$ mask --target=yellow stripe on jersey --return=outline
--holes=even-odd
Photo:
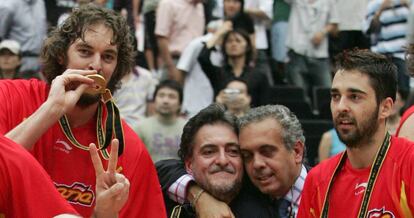
[[[405,218],[413,218],[412,212],[411,211],[408,205],[406,193],[405,188],[405,184],[403,180],[401,186],[400,202],[400,206],[402,209],[403,214]]]

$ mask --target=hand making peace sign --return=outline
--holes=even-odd
[[[119,142],[117,139],[113,139],[111,145],[111,150],[107,170],[104,170],[103,165],[99,156],[98,151],[94,143],[90,143],[90,153],[93,165],[95,169],[96,179],[96,194],[95,217],[116,217],[121,209],[125,204],[128,198],[129,192],[129,188],[130,184],[128,180],[125,176],[121,174],[116,172],[116,170],[118,159],[118,154]]]

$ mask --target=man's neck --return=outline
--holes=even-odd
[[[347,148],[347,155],[351,164],[352,167],[357,169],[361,169],[366,168],[372,165],[375,159],[376,155],[384,140],[386,135],[386,129],[384,125],[380,125],[377,132],[368,140],[367,141],[360,144],[355,148]]]
[[[171,115],[162,115],[158,113],[155,114],[155,115],[157,119],[158,121],[159,119],[159,122],[166,124],[170,124],[176,121],[178,116],[173,114]]]
[[[282,192],[272,194],[271,197],[275,199],[280,199],[285,197],[292,189],[292,187],[294,187],[297,180],[301,174],[302,170],[302,163],[295,165],[295,169],[291,175],[291,179],[290,186],[288,187]]]
[[[70,112],[66,114],[68,120],[71,127],[71,128],[75,128],[83,125],[87,123],[95,116],[99,103],[95,103],[95,104],[85,107],[74,106],[76,107]]]
[[[15,75],[15,71],[2,71],[1,74],[2,74],[2,78],[5,79],[13,79]]]

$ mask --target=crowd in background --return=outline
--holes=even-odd
[[[284,102],[273,97],[285,93],[274,93],[274,87],[299,87],[304,94],[300,101],[309,107],[314,119],[322,119],[321,110],[317,107],[315,89],[330,89],[335,63],[334,56],[342,51],[357,48],[368,49],[386,55],[398,68],[399,95],[402,100],[395,110],[396,118],[392,120],[391,131],[399,121],[399,116],[412,102],[410,95],[410,79],[407,73],[405,51],[408,43],[414,43],[414,8],[409,0],[94,0],[1,0],[0,5],[0,79],[44,79],[42,72],[42,63],[39,58],[43,41],[50,30],[61,27],[72,9],[91,2],[118,11],[125,16],[135,39],[136,67],[122,79],[122,87],[113,94],[124,118],[145,142],[154,162],[167,158],[176,158],[180,138],[185,121],[213,102],[225,105],[228,111],[238,116],[245,114],[251,107]],[[322,132],[318,133],[321,139],[320,160],[345,148],[339,144],[335,131],[331,130],[322,136]],[[292,108],[294,112],[300,109]]]

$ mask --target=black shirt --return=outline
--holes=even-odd
[[[247,82],[248,91],[252,99],[251,105],[254,107],[262,105],[266,103],[269,85],[265,75],[258,72],[254,72],[252,68],[246,66],[240,76],[236,77],[231,66],[226,64],[224,67],[218,67],[213,65],[210,60],[211,49],[208,49],[205,45],[199,56],[198,60],[202,69],[208,78],[213,88],[214,92],[214,96],[217,96],[221,90],[225,88],[228,82],[233,80],[237,78],[242,79]]]

